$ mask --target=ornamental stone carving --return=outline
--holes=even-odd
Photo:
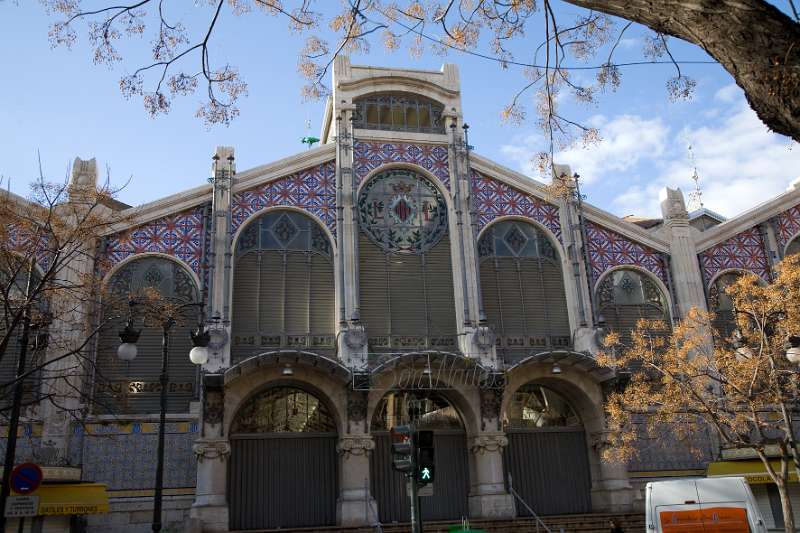
[[[594,432],[590,434],[590,444],[593,450],[597,453],[601,453],[605,449],[611,446],[611,442],[610,437],[611,432],[607,430],[600,431]]]
[[[480,394],[481,422],[482,430],[485,426],[485,422],[491,420],[499,420],[502,402],[503,390],[499,388],[491,388],[487,389],[481,389]]]
[[[499,452],[509,443],[508,439],[504,433],[488,433],[486,434],[481,434],[472,438],[470,445],[470,449],[473,454],[480,455]]]
[[[205,423],[215,425],[223,422],[224,408],[224,391],[222,378],[222,374],[206,374],[204,378],[203,413],[203,420]]]
[[[337,444],[337,452],[345,458],[352,456],[361,456],[368,455],[375,447],[375,443],[372,437],[368,435],[351,435],[342,437]]]
[[[659,196],[663,217],[668,220],[688,220],[688,214],[684,199],[683,192],[679,189],[673,189],[666,187],[660,191]]]
[[[231,448],[229,442],[226,440],[197,440],[192,448],[198,462],[202,462],[205,460],[219,460],[224,461],[231,454]]]
[[[348,420],[352,422],[360,422],[365,420],[367,411],[367,393],[364,391],[352,390],[348,392],[347,409]]]

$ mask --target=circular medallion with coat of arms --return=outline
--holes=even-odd
[[[432,183],[409,170],[394,169],[380,173],[368,182],[361,191],[358,203],[359,223],[362,230],[379,246],[388,252],[423,253],[438,243],[447,230],[447,208],[441,193]]]

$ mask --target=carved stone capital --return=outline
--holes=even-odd
[[[508,439],[504,433],[490,433],[488,434],[482,434],[472,438],[470,445],[470,449],[473,454],[480,455],[488,453],[495,453],[500,452],[503,447],[507,446],[509,442]]]
[[[611,432],[607,430],[603,430],[601,431],[594,432],[589,435],[590,439],[590,444],[592,449],[599,453],[603,451],[607,447],[611,446],[610,436]]]
[[[192,448],[199,463],[205,460],[218,460],[225,461],[231,452],[231,448],[229,442],[226,440],[197,440]]]
[[[337,452],[345,458],[352,456],[359,456],[368,455],[375,447],[375,443],[372,437],[368,435],[350,435],[341,437],[337,444]]]

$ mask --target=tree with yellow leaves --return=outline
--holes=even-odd
[[[747,450],[759,457],[780,494],[786,531],[795,531],[793,514],[787,491],[790,471],[800,474],[795,425],[800,396],[800,371],[800,258],[800,254],[786,258],[780,265],[774,280],[767,284],[753,274],[743,275],[725,289],[735,308],[737,331],[727,339],[712,327],[713,314],[695,308],[667,334],[667,324],[641,320],[632,334],[630,344],[624,347],[617,332],[610,332],[605,339],[605,352],[599,358],[599,363],[614,368],[629,377],[625,386],[609,395],[606,408],[611,444],[604,453],[604,460],[627,461],[635,457],[637,440],[645,433],[652,436],[667,428],[681,440],[698,431],[711,431],[723,448]]]

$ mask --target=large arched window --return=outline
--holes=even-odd
[[[737,327],[733,303],[730,297],[726,292],[726,288],[740,278],[743,273],[731,271],[721,275],[715,279],[709,290],[708,296],[709,304],[709,310],[714,314],[713,327],[722,338],[729,338]]]
[[[371,95],[355,100],[356,110],[354,122],[354,127],[363,129],[401,131],[445,134],[445,129],[442,114],[444,107],[440,104],[424,97],[410,94],[381,94]]]
[[[619,333],[624,344],[630,343],[631,333],[635,328],[639,319],[661,320],[670,328],[670,315],[666,299],[654,280],[648,276],[632,269],[621,269],[608,274],[602,281],[597,290],[597,303],[599,312],[604,320],[608,329]]]
[[[463,429],[463,423],[458,412],[444,396],[434,391],[397,391],[386,394],[377,405],[373,418],[371,431],[387,431],[396,426],[412,424],[418,429]]]
[[[537,429],[555,427],[581,427],[581,421],[575,411],[563,396],[548,388],[535,384],[527,384],[516,391],[510,400],[504,424],[509,428],[526,429]]]
[[[515,357],[550,349],[568,347],[571,343],[571,337],[566,296],[561,264],[556,250],[546,236],[533,225],[522,221],[508,220],[490,226],[481,237],[478,245],[480,260],[481,285],[484,308],[487,318],[498,335],[498,349],[507,356]]]
[[[326,404],[314,395],[304,390],[293,387],[272,387],[250,398],[238,411],[232,423],[230,433],[235,434],[284,433],[336,433],[335,421]]]
[[[94,409],[97,414],[156,413],[160,411],[160,377],[162,354],[162,329],[160,324],[139,318],[134,307],[134,327],[142,330],[137,345],[137,357],[130,361],[121,361],[116,353],[121,341],[118,335],[128,318],[127,300],[142,295],[144,290],[155,291],[164,299],[177,305],[200,302],[199,290],[189,272],[175,261],[163,257],[147,256],[129,262],[113,274],[108,283],[102,306],[104,325],[99,336],[97,347]],[[198,368],[189,360],[189,353],[192,348],[191,333],[196,327],[201,312],[198,305],[185,308],[177,324],[169,330],[168,372],[169,376],[167,410],[174,413],[189,413],[189,403],[198,398]]]
[[[361,318],[366,327],[371,349],[420,349],[424,348],[455,349],[457,335],[450,246],[448,235],[447,208],[443,196],[433,184],[411,171],[395,169],[380,173],[364,186],[359,196],[358,213],[360,230],[359,245],[359,271]]]
[[[232,357],[235,362],[252,355],[276,348],[311,348],[319,350],[334,349],[334,321],[335,293],[331,243],[322,228],[310,217],[294,211],[272,211],[261,216],[246,227],[236,243],[232,319]]]

